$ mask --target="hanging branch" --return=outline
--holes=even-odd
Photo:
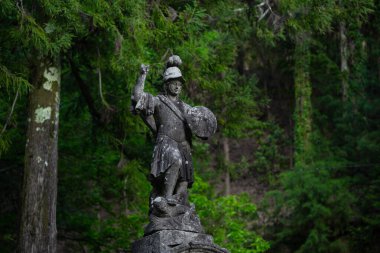
[[[256,7],[260,13],[258,17],[258,22],[259,22],[265,18],[267,16],[268,16],[267,20],[273,27],[275,32],[278,32],[285,21],[286,19],[286,17],[275,13],[272,9],[272,8],[269,2],[271,0],[263,0],[260,4],[256,5]],[[269,13],[269,17],[268,15]]]
[[[257,5],[256,6],[258,9],[260,13],[260,16],[258,17],[258,21],[260,21],[264,18],[266,17],[269,12],[272,13],[273,13],[273,12],[269,3],[269,0],[262,0],[264,1]]]
[[[98,74],[99,92],[100,97],[102,102],[107,109],[110,110],[112,109],[108,103],[105,99],[103,95],[102,80],[102,76],[100,66],[100,54],[99,47],[97,47],[98,59],[98,66],[97,70]]]
[[[20,87],[18,87],[15,97],[12,104],[11,110],[7,118],[5,125],[4,125],[2,130],[0,134],[0,138],[3,135],[11,119],[16,103],[17,99],[18,99]]]
[[[273,12],[269,3],[268,4],[268,0],[264,0],[264,1],[257,5],[256,6],[258,9],[260,13],[260,15],[258,19],[258,21],[261,21],[269,12],[269,11],[273,13]],[[264,8],[267,7],[266,9]]]
[[[23,21],[25,13],[24,6],[23,7],[23,2],[24,1],[20,0],[16,2],[16,6],[20,12],[21,14],[21,21]]]
[[[100,68],[99,67],[97,68],[98,76],[99,90],[99,94],[102,102],[105,106],[107,109],[111,109],[110,105],[108,103],[105,99],[103,95],[102,86],[102,77]]]
[[[79,73],[79,70],[75,64],[71,56],[68,57],[68,58],[71,68],[72,73],[77,84],[86,102],[89,109],[90,114],[92,115],[95,120],[99,121],[100,119],[100,114],[97,110],[92,96],[90,90],[88,86],[85,82],[81,77]]]

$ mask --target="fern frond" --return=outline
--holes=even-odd
[[[10,72],[5,66],[1,65],[0,66],[0,88],[4,88],[8,91],[10,90],[15,91],[20,90],[21,92],[25,92],[30,88],[32,87],[28,80],[16,74]]]
[[[20,32],[16,34],[15,33],[15,37],[20,36],[22,36],[23,41],[25,41],[24,43],[33,45],[35,48],[42,52],[46,52],[50,48],[49,44],[49,39],[46,33],[43,28],[39,25],[33,17],[29,15],[23,15],[21,21]]]

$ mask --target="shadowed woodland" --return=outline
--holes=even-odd
[[[183,62],[181,69],[186,80],[181,99],[191,105],[204,105],[214,112],[218,121],[218,131],[209,141],[192,138],[193,157],[196,179],[190,195],[207,233],[213,235],[216,243],[234,253],[291,252],[371,253],[380,251],[380,34],[380,0],[254,0],[250,1],[218,0],[213,1],[69,0],[2,0],[0,13],[0,252],[130,252],[131,243],[143,235],[144,226],[148,221],[148,200],[151,187],[147,179],[155,139],[141,119],[131,113],[131,94],[142,63],[151,65],[144,90],[157,95],[163,90],[162,75],[166,59],[173,54],[179,55]]]

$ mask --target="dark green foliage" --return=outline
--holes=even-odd
[[[257,210],[251,199],[260,199],[262,192],[272,189],[267,198],[268,205],[258,207],[266,216],[260,215],[259,224],[265,224],[260,230],[270,242],[272,252],[378,252],[380,229],[380,129],[380,80],[380,25],[378,1],[356,0],[331,1],[297,0],[269,1],[272,10],[259,22],[257,4],[265,1],[76,1],[16,1],[6,0],[1,2],[0,19],[0,201],[0,252],[12,252],[17,244],[19,200],[25,142],[26,108],[35,59],[42,55],[60,58],[62,65],[62,91],[59,139],[58,241],[65,244],[66,251],[114,252],[129,248],[132,241],[142,236],[144,224],[148,223],[148,199],[150,186],[147,180],[154,138],[142,121],[130,113],[130,96],[141,63],[150,64],[146,90],[156,95],[162,91],[161,76],[166,58],[172,54],[180,55],[184,63],[181,68],[186,80],[183,99],[191,105],[205,105],[217,114],[219,129],[211,142],[193,141],[194,164],[199,176],[190,195],[208,233],[213,234],[217,243],[235,252],[265,252],[269,246],[256,232]],[[230,172],[235,191],[241,191],[240,182],[252,182],[249,187],[254,196],[245,194],[221,197],[214,193],[213,186],[222,193],[219,166]],[[347,58],[349,71],[341,71],[340,23],[346,23],[349,53]],[[229,138],[231,161],[227,164],[219,163],[222,138]],[[342,97],[342,79],[348,82],[347,98]]]
[[[373,156],[378,150],[377,127],[368,127],[377,121],[373,113],[379,109],[368,97],[378,93],[378,76],[368,65],[368,55],[376,54],[377,46],[373,45],[367,49],[363,44],[367,40],[372,41],[373,36],[367,37],[357,29],[364,24],[360,20],[363,14],[373,12],[372,2],[357,1],[355,14],[346,18],[353,22],[347,34],[352,44],[357,46],[350,52],[349,94],[347,100],[342,100],[341,87],[341,79],[344,74],[340,72],[339,37],[334,37],[330,34],[320,35],[321,32],[338,28],[337,21],[341,20],[339,15],[332,19],[329,15],[311,19],[310,23],[303,23],[301,18],[298,28],[305,28],[309,33],[314,32],[309,45],[310,68],[308,69],[312,88],[309,94],[313,108],[312,113],[307,115],[307,119],[312,121],[307,139],[309,147],[300,146],[297,137],[301,131],[295,124],[295,149],[301,152],[301,163],[297,163],[297,152],[294,169],[281,175],[278,186],[279,190],[273,191],[268,195],[273,202],[268,202],[278,207],[273,214],[276,218],[274,251],[285,246],[295,252],[374,252],[379,247],[365,239],[378,234],[378,216],[368,214],[376,210],[376,200],[366,201],[378,188],[378,156]],[[344,5],[330,6],[337,9],[325,12],[331,13],[354,3],[350,1],[340,1]],[[315,9],[311,8],[303,14],[312,15]],[[311,22],[316,22],[321,26],[313,29]],[[378,37],[377,29],[371,29]],[[358,234],[367,234],[359,239]],[[301,130],[307,125],[302,122]],[[296,94],[295,99],[300,98],[300,94]],[[322,17],[327,19],[320,23]],[[368,93],[369,85],[372,91]],[[364,233],[365,228],[370,232]],[[377,143],[373,146],[372,141]]]
[[[271,181],[271,178],[276,177],[276,174],[280,171],[281,167],[286,167],[286,158],[283,153],[281,149],[285,147],[290,145],[291,142],[284,139],[284,133],[282,129],[272,122],[268,122],[265,133],[257,139],[258,146],[255,153],[255,158],[253,166],[259,173],[263,173],[268,176],[267,180]]]
[[[292,171],[282,174],[281,179],[282,190],[271,192],[271,196],[273,197],[276,204],[276,216],[280,217],[278,221],[277,234],[277,242],[287,243],[294,252],[330,252],[336,240],[347,240],[344,232],[348,230],[350,218],[353,214],[351,207],[354,200],[353,196],[348,189],[348,180],[343,178],[334,178],[335,172],[333,168],[323,167],[327,164],[320,164],[315,167],[297,168]]]
[[[191,192],[191,200],[196,205],[198,213],[205,228],[208,233],[213,234],[215,242],[220,245],[231,250],[231,252],[246,252],[255,253],[264,252],[269,249],[269,243],[263,240],[261,236],[258,235],[254,232],[249,230],[250,224],[246,221],[252,221],[257,218],[256,210],[256,206],[250,202],[249,196],[245,194],[241,195],[237,195],[218,197],[213,194],[209,185],[197,176],[195,185]]]

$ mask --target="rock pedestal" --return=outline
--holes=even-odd
[[[161,230],[150,235],[146,236],[139,240],[133,243],[132,248],[132,253],[169,253],[202,252],[229,253],[226,249],[221,248],[214,244],[212,236],[207,234],[190,232],[177,230]]]
[[[175,230],[192,232],[204,234],[204,231],[199,218],[195,211],[195,206],[192,204],[188,206],[180,204],[169,204],[165,198],[158,197],[154,200],[153,205],[152,212],[149,218],[150,222],[145,229],[144,234],[149,235],[155,232],[163,230]]]

